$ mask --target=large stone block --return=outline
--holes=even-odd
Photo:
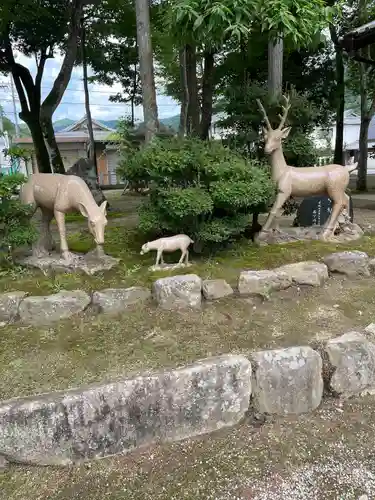
[[[327,266],[330,272],[335,272],[343,274],[349,277],[364,276],[370,276],[370,268],[369,266],[370,260],[368,256],[365,252],[355,251],[344,251],[330,254],[324,258],[324,262]]]
[[[250,356],[253,366],[253,398],[255,410],[262,413],[282,415],[287,414],[298,414],[308,412],[318,407],[321,401],[323,391],[322,368],[322,360],[319,354],[312,349],[307,347],[296,347],[266,351],[255,352]]]
[[[173,441],[209,432],[238,423],[247,411],[251,392],[251,366],[249,361],[242,356],[228,355],[204,360],[183,368],[85,389],[54,393],[4,402],[0,406],[0,454],[12,461],[43,465],[64,465],[125,452],[160,441]]]
[[[83,311],[91,302],[90,296],[85,292],[81,290],[74,290],[72,291],[61,291],[55,294],[47,296],[36,296],[26,297],[21,303],[19,307],[19,315],[21,320],[24,324],[37,325],[47,324],[52,322],[69,318],[75,314]]]
[[[366,390],[375,389],[375,345],[368,340],[362,333],[353,331],[328,341],[325,346],[326,360],[329,363],[328,372],[332,374],[330,380],[330,387],[333,392],[341,395],[348,396],[360,393]]]
[[[18,316],[19,306],[21,302],[27,295],[27,293],[22,291],[13,291],[15,292],[0,293],[0,326],[6,324],[15,320]]]
[[[292,279],[287,273],[274,269],[276,270],[245,271],[241,272],[238,284],[238,289],[240,294],[249,295],[258,295],[266,297],[272,292],[281,290],[289,287],[292,283]]]
[[[304,261],[306,262],[301,262],[289,264],[280,267],[276,270],[286,273],[292,281],[294,283],[298,285],[308,285],[317,287],[322,286],[324,282],[328,280],[328,269],[325,264],[313,261]]]
[[[98,308],[100,312],[112,314],[116,314],[124,311],[129,306],[144,302],[151,297],[151,293],[149,289],[136,286],[124,289],[106,289],[94,292],[92,299],[92,304]]]
[[[194,274],[188,274],[186,275],[180,275],[169,277],[161,278],[153,282],[152,293],[158,305],[165,309],[192,308],[196,308],[201,306],[202,294],[202,281],[200,277]]]
[[[204,297],[208,300],[215,300],[221,298],[227,297],[234,294],[232,287],[223,279],[218,279],[214,280],[204,280],[202,285],[202,289]]]

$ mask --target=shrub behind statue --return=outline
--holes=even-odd
[[[30,220],[32,214],[30,208],[21,204],[18,199],[19,187],[27,180],[21,173],[6,175],[0,174],[0,257],[4,256],[11,257],[14,249],[21,246],[32,243],[36,235],[35,230]]]
[[[175,138],[154,141],[148,146],[125,156],[118,171],[122,178],[126,179],[131,183],[150,187],[149,195],[140,208],[139,228],[145,233],[153,237],[183,233],[187,234],[195,241],[198,248],[220,246],[244,234],[250,223],[250,215],[254,212],[266,211],[269,201],[273,198],[275,189],[269,175],[269,169],[255,161],[249,161],[215,141],[202,141],[190,138],[179,139]]]

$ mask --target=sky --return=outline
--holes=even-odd
[[[99,120],[111,120],[130,115],[130,106],[122,103],[113,103],[109,101],[109,96],[121,91],[121,85],[115,85],[111,87],[106,85],[89,84],[90,98],[90,103],[92,118]],[[78,120],[85,115],[83,86],[82,75],[82,67],[74,67],[70,82],[66,90],[61,103],[57,109],[53,117],[54,121],[64,118],[68,118],[74,120]],[[170,97],[163,94],[162,86],[159,85],[157,92],[157,99],[159,118],[165,118],[179,114],[180,111],[178,103]],[[47,60],[42,83],[42,97],[46,96],[51,88],[61,66],[62,56],[57,56],[53,59]],[[0,83],[9,83],[8,88],[4,89],[0,89],[0,103],[3,107],[6,116],[14,122],[14,116],[12,98],[9,78],[1,77]],[[35,76],[36,69],[35,60],[18,53],[17,61],[28,68],[33,76]],[[136,108],[136,121],[142,121],[143,117],[142,105]],[[17,92],[15,91],[17,111],[21,111],[18,99]],[[89,76],[93,75],[89,68]]]

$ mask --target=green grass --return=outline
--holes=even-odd
[[[326,289],[292,289],[271,296],[271,300],[263,304],[249,299],[233,298],[205,305],[201,311],[175,312],[161,311],[152,304],[135,307],[124,311],[121,316],[94,315],[89,311],[78,317],[42,328],[33,328],[14,324],[2,328],[0,338],[0,399],[106,381],[134,373],[187,363],[203,357],[230,352],[245,352],[253,349],[307,343],[313,338],[321,338],[360,324],[373,322],[372,312],[375,304],[375,292],[372,279],[353,282],[346,281],[344,286],[334,280]],[[40,273],[20,268],[5,270],[0,278],[0,290],[23,290],[35,295],[56,293],[62,289],[84,289],[88,292],[111,287],[148,286],[157,278],[167,273],[150,273],[147,268],[154,263],[155,254],[140,256],[139,252],[143,239],[136,229],[113,226],[107,233],[107,252],[123,260],[116,270],[92,277],[78,274],[59,274],[47,277]],[[272,268],[286,263],[309,259],[319,259],[325,254],[340,249],[360,249],[372,254],[375,237],[365,237],[358,242],[343,245],[315,242],[257,247],[246,241],[236,243],[232,247],[212,255],[199,256],[192,255],[193,266],[187,270],[179,269],[179,273],[196,273],[203,278],[224,278],[234,286],[242,269]],[[91,249],[93,240],[85,230],[70,236],[70,246],[72,250],[84,252]],[[165,257],[174,262],[178,255]],[[323,310],[328,304],[330,311]],[[357,316],[360,309],[364,315]],[[335,303],[338,309],[332,309]]]
[[[169,275],[165,272],[151,272],[147,270],[155,261],[155,252],[143,256],[139,254],[141,246],[145,241],[141,234],[134,228],[113,225],[106,231],[106,253],[122,259],[120,265],[112,271],[101,273],[93,277],[79,274],[60,274],[53,276],[45,276],[40,272],[18,268],[10,270],[0,271],[0,291],[23,290],[33,294],[40,295],[64,288],[69,289],[79,288],[89,291],[110,287],[124,287],[136,285],[150,285],[157,277]],[[168,274],[175,274],[196,273],[204,279],[215,278],[223,278],[233,285],[236,285],[239,273],[243,269],[257,269],[272,268],[287,263],[305,260],[319,260],[325,255],[332,252],[348,249],[355,249],[364,251],[371,255],[375,254],[375,236],[367,236],[358,241],[341,244],[330,244],[318,241],[299,242],[282,245],[272,245],[261,247],[257,247],[247,240],[234,243],[228,248],[213,254],[197,255],[191,254],[191,261],[194,265],[189,268],[172,271]],[[71,250],[77,252],[87,252],[93,248],[92,238],[86,229],[70,235],[69,244]],[[166,262],[177,262],[179,254],[165,256]]]

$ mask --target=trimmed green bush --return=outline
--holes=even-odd
[[[124,157],[119,169],[120,175],[131,183],[143,183],[150,188],[150,196],[140,209],[140,229],[155,236],[167,234],[186,233],[196,241],[205,244],[216,244],[228,241],[241,235],[249,224],[249,217],[252,213],[265,210],[275,193],[275,189],[270,177],[268,167],[255,161],[249,161],[219,143],[202,141],[188,138],[184,139],[173,138],[155,141],[147,147]]]
[[[0,176],[0,249],[7,252],[19,246],[31,243],[34,239],[36,233],[32,225],[30,220],[32,213],[32,209],[28,206],[22,205],[18,198],[18,191],[20,186],[25,182],[26,178],[21,174],[0,175]]]

